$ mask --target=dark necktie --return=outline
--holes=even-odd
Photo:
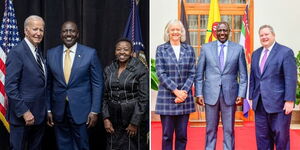
[[[223,71],[224,65],[224,49],[225,45],[223,44],[221,44],[221,47],[219,56],[219,60],[220,70]]]
[[[44,70],[42,64],[42,59],[39,53],[37,47],[35,50],[37,59],[37,63],[40,69],[44,76]]]

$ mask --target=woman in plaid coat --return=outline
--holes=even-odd
[[[156,106],[156,113],[160,115],[162,124],[163,131],[162,150],[172,150],[173,140],[173,133],[175,132],[176,137],[175,142],[175,150],[183,150],[186,148],[187,138],[187,126],[189,118],[189,114],[195,110],[194,102],[191,89],[194,80],[195,74],[195,56],[193,48],[189,45],[184,42],[186,38],[184,26],[182,24],[179,20],[171,20],[165,27],[164,35],[164,39],[165,43],[157,47],[156,56],[156,69],[158,77],[160,82]]]

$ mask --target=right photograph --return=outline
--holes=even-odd
[[[241,150],[299,150],[300,146],[297,141],[300,137],[300,73],[300,46],[297,41],[297,36],[300,32],[296,30],[300,23],[297,18],[300,14],[297,7],[300,3],[296,0],[292,0],[287,3],[279,0],[256,1],[252,0],[178,0],[166,1],[152,0],[150,4],[150,27],[151,89],[150,93],[151,133],[151,149],[156,150]]]

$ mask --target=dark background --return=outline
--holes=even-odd
[[[92,47],[97,49],[98,55],[103,67],[109,65],[114,58],[114,49],[115,41],[122,36],[130,10],[130,0],[13,0],[16,15],[20,38],[24,39],[24,29],[23,24],[25,19],[30,15],[40,15],[45,21],[45,33],[43,42],[41,43],[41,47],[45,52],[50,48],[54,47],[62,43],[60,37],[60,32],[61,26],[65,21],[70,20],[76,22],[80,31],[79,43]],[[142,34],[143,42],[144,40],[146,58],[149,60],[149,0],[140,0],[139,6],[140,8],[140,14]],[[102,121],[100,116],[97,126],[90,130],[91,135],[90,139],[91,145],[91,149],[104,149],[105,145],[105,130],[104,132]],[[56,150],[55,145],[53,129],[47,128],[45,136],[43,149],[52,150]],[[0,122],[0,150],[6,150],[8,145],[3,125]],[[5,0],[0,0],[0,20],[2,24],[2,20],[4,9],[4,4]]]

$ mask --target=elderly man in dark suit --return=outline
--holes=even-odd
[[[195,81],[196,87],[196,95],[198,98],[197,102],[202,105],[205,105],[206,120],[207,124],[206,129],[206,141],[205,150],[214,150],[216,145],[217,132],[219,121],[220,112],[221,112],[221,116],[224,134],[223,147],[224,150],[233,150],[235,146],[234,137],[235,104],[241,103],[246,96],[247,82],[247,71],[244,50],[242,46],[236,43],[229,41],[228,39],[230,32],[230,28],[228,22],[220,22],[217,27],[217,41],[212,42],[202,45],[201,52],[196,72],[196,77]]]
[[[189,114],[195,111],[194,103],[192,94],[191,89],[193,82],[195,74],[195,57],[193,48],[189,44],[184,43],[185,39],[185,30],[181,22],[177,20],[171,20],[167,25],[165,29],[164,39],[166,43],[163,44],[157,47],[156,56],[156,68],[160,83],[159,88],[157,99],[156,108],[156,113],[160,115],[163,129],[163,133],[162,150],[172,150],[173,142],[173,137],[174,131],[176,136],[175,145],[175,149],[182,150],[186,148],[187,138],[187,126],[189,118]]]
[[[15,47],[11,50],[7,57],[6,64],[6,71],[5,88],[8,98],[8,119],[10,123],[10,145],[12,150],[24,150],[22,149],[36,150],[41,149],[41,141],[44,131],[44,127],[46,111],[46,68],[40,52],[38,49],[38,44],[42,41],[44,33],[44,22],[41,17],[33,15],[27,18],[24,23],[25,38]]]
[[[290,150],[290,139],[289,132],[291,119],[291,115],[296,97],[297,73],[296,63],[293,51],[289,48],[280,44],[275,41],[275,34],[273,28],[267,24],[260,27],[259,32],[260,41],[262,46],[255,51],[252,56],[251,72],[250,77],[250,88],[249,97],[253,102],[253,108],[255,112],[256,138],[258,150],[273,150],[275,144],[277,150]]]
[[[79,36],[79,32],[76,24],[71,21],[67,21],[62,25],[61,32],[61,37],[63,44],[51,49],[47,51],[48,81],[48,91],[49,95],[48,112],[48,126],[54,126],[58,148],[61,150],[69,150],[76,149],[85,150],[89,149],[89,143],[87,129],[94,126],[97,121],[97,115],[100,111],[100,107],[102,96],[103,80],[102,69],[95,49],[82,45],[76,42]]]

